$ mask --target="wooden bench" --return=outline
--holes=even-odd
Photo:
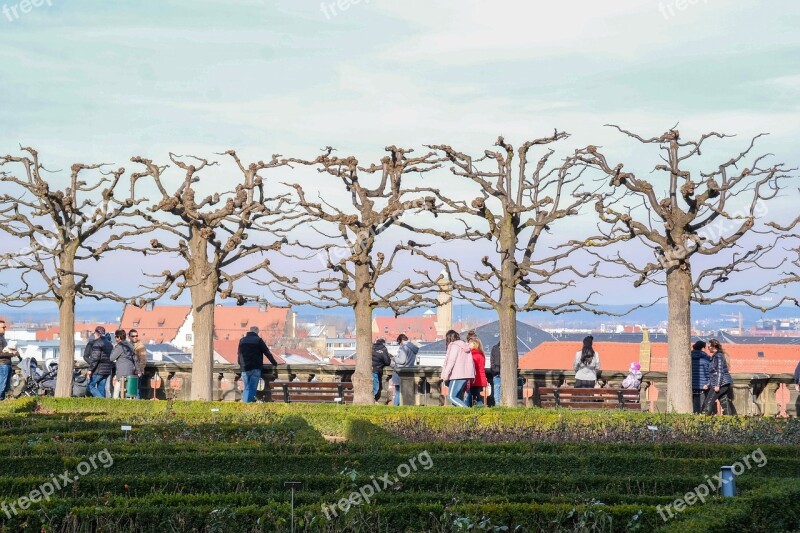
[[[561,388],[541,387],[535,384],[532,399],[534,407],[551,408],[557,407],[573,409],[612,409],[641,410],[640,391],[632,389],[576,388]]]
[[[272,401],[277,402],[294,403],[298,402],[307,403],[342,403],[353,404],[353,383],[311,382],[283,382],[271,381],[269,385]]]

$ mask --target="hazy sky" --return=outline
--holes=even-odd
[[[651,137],[678,123],[684,137],[711,129],[739,136],[718,150],[726,158],[742,149],[748,136],[769,131],[760,148],[793,167],[800,166],[800,4],[795,0],[700,0],[530,1],[310,0],[146,1],[37,0],[31,3],[0,0],[0,152],[14,151],[20,144],[34,146],[55,169],[77,161],[127,164],[134,153],[165,162],[168,152],[208,155],[234,147],[246,158],[264,159],[275,153],[310,156],[326,145],[366,158],[376,158],[387,144],[418,147],[425,143],[447,143],[466,151],[488,149],[500,133],[514,144],[561,129],[572,133],[567,147],[601,144],[619,160],[640,162],[647,173],[658,160],[641,158],[640,152],[603,124],[614,122]],[[795,194],[772,210],[776,217],[796,211]],[[334,185],[317,183],[322,195]]]

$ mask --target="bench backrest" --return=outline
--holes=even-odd
[[[308,382],[272,382],[268,383],[273,401],[282,401],[286,403],[298,402],[315,403],[329,402],[348,403],[353,403],[353,390],[352,383]]]
[[[616,408],[641,410],[640,397],[640,391],[633,389],[562,388],[540,387],[538,385],[534,387],[533,402],[535,406],[544,408],[559,407],[578,409],[611,409]]]

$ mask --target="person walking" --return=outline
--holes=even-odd
[[[262,375],[264,363],[263,359],[265,355],[275,368],[277,363],[273,355],[263,339],[259,335],[259,328],[253,325],[245,336],[240,339],[238,350],[238,360],[241,370],[244,388],[241,399],[242,403],[251,403],[255,401],[255,397],[258,385]]]
[[[87,377],[89,380],[88,390],[91,395],[98,398],[106,398],[106,384],[113,371],[113,365],[110,358],[111,353],[113,349],[111,344],[106,337],[105,327],[99,326],[95,329],[94,338],[86,347],[89,352]]]
[[[593,348],[593,337],[590,335],[583,339],[583,346],[581,350],[576,352],[574,361],[575,379],[575,388],[594,388],[597,380],[597,373],[600,367],[600,360],[599,355]]]
[[[449,330],[446,334],[446,355],[443,364],[441,377],[448,389],[448,399],[452,405],[460,407],[469,407],[461,398],[468,381],[475,377],[475,369],[470,345],[461,340],[459,334],[453,330]]]
[[[470,346],[472,358],[475,370],[475,376],[469,384],[469,395],[467,398],[467,402],[470,407],[476,406],[483,407],[484,405],[482,394],[487,385],[487,381],[485,369],[486,360],[481,339],[472,331],[468,333],[467,340]]]
[[[492,376],[492,398],[495,406],[500,406],[500,389],[501,385],[500,368],[500,344],[499,342],[491,349],[490,360],[490,369]]]
[[[127,340],[127,335],[124,329],[118,329],[115,333],[116,344],[113,349],[110,355],[110,359],[115,365],[115,378],[112,398],[124,398],[128,380],[135,378],[136,386],[134,390],[138,390],[138,381],[143,374],[143,370],[136,355],[133,344]]]
[[[705,352],[706,344],[703,340],[698,340],[693,346],[691,351],[692,373],[692,393],[693,411],[696,415],[701,413],[704,405],[705,395],[704,387],[708,381],[708,370],[711,357]]]
[[[11,379],[13,375],[12,358],[18,356],[18,352],[14,349],[8,347],[8,343],[5,337],[6,327],[6,322],[0,319],[0,400],[4,400],[7,392],[11,387]]]
[[[379,401],[382,390],[383,372],[384,368],[391,365],[390,355],[385,345],[385,339],[380,338],[373,344],[372,351],[372,364],[373,386],[373,394],[375,402]]]
[[[408,337],[404,334],[400,334],[397,338],[399,346],[397,355],[391,360],[391,365],[394,370],[392,376],[392,383],[394,387],[394,399],[393,403],[396,407],[400,405],[401,382],[397,369],[414,366],[416,362],[416,358],[419,348],[413,343],[409,341]]]
[[[708,341],[707,348],[711,355],[707,382],[704,387],[707,392],[703,413],[710,415],[716,414],[716,402],[719,400],[723,415],[734,415],[736,414],[732,399],[732,378],[729,371],[729,358],[722,348],[720,342],[716,339],[712,339]]]
[[[138,330],[132,329],[128,333],[128,337],[134,348],[134,352],[137,360],[142,371],[142,375],[140,376],[137,391],[136,398],[141,400],[142,396],[144,377],[144,372],[147,362],[147,350],[144,344],[139,339]]]

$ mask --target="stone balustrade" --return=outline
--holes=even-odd
[[[800,407],[800,399],[792,383],[793,379],[790,374],[771,375],[765,374],[734,374],[734,403],[739,415],[768,416],[796,416]],[[146,399],[190,399],[191,381],[191,366],[171,363],[152,363],[147,365],[142,387]],[[401,382],[401,405],[446,405],[446,400],[440,376],[441,367],[419,366],[400,370]],[[354,366],[330,365],[281,365],[275,368],[267,367],[264,372],[264,381],[298,379],[305,382],[314,379],[323,382],[351,382]],[[574,383],[574,371],[536,370],[520,370],[518,382],[519,406],[530,406],[534,384],[551,387]],[[237,365],[215,365],[214,370],[214,399],[221,401],[237,401],[241,399],[241,373]],[[643,378],[641,398],[643,408],[652,412],[667,412],[666,396],[667,374],[658,372],[645,372]],[[619,387],[627,373],[606,371],[599,375],[609,388]],[[382,403],[388,403],[391,397],[390,370],[384,373]],[[257,394],[257,398],[271,401],[267,387]]]

